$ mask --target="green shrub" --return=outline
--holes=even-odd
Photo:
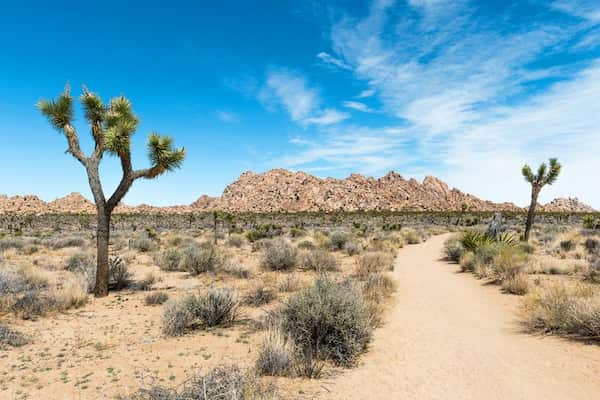
[[[408,229],[402,232],[403,236],[404,239],[407,244],[418,244],[422,242],[422,240],[420,236],[416,231],[411,229]]]
[[[312,241],[308,240],[304,240],[300,242],[299,242],[297,246],[300,249],[308,250],[312,250],[316,248],[315,244]]]
[[[600,251],[600,242],[598,239],[592,238],[587,238],[584,243],[584,246],[587,252],[591,254],[598,254]]]
[[[211,289],[207,292],[196,297],[192,308],[194,314],[205,327],[210,327],[227,324],[234,322],[237,317],[237,312],[239,307],[239,303],[236,295],[234,291],[228,288],[219,288],[217,289]]]
[[[444,245],[444,249],[443,249],[445,257],[448,261],[459,262],[461,257],[464,253],[464,249],[460,241],[455,237],[451,237],[445,241]]]
[[[492,244],[495,241],[484,234],[480,232],[470,230],[472,231],[465,231],[460,238],[460,242],[464,249],[468,251],[477,252],[478,248],[483,246]]]
[[[182,267],[181,262],[183,255],[181,251],[176,248],[171,248],[173,249],[168,249],[160,253],[155,259],[156,263],[162,271],[182,271]]]
[[[284,332],[291,338],[297,352],[305,358],[321,360],[328,359],[339,365],[349,366],[353,364],[361,353],[365,351],[371,339],[372,326],[369,308],[360,295],[348,286],[343,286],[335,283],[325,276],[318,277],[313,286],[290,297],[283,306],[281,310],[281,325]]]
[[[217,248],[211,244],[205,244],[202,246],[191,246],[185,249],[181,261],[181,269],[188,272],[193,275],[196,275],[207,272],[213,272],[224,263],[224,258]]]
[[[292,245],[283,239],[279,238],[278,239],[274,239],[267,243],[263,251],[261,261],[261,265],[265,268],[275,271],[282,270],[288,270],[294,268],[297,262],[297,249]]]
[[[569,239],[570,240],[564,240],[560,241],[559,245],[561,250],[568,252],[572,251],[575,247],[576,245],[574,241]]]
[[[148,252],[154,250],[156,246],[154,241],[150,238],[146,236],[141,236],[137,238],[130,239],[129,244],[129,249],[136,250],[143,253]]]
[[[351,239],[351,235],[347,232],[341,231],[333,231],[329,236],[330,241],[332,249],[337,250],[342,250],[347,242]]]
[[[337,260],[335,256],[323,250],[314,250],[310,251],[305,251],[300,253],[298,257],[299,261],[299,265],[303,268],[313,270],[319,272],[332,271],[336,271],[338,268],[338,264]]]

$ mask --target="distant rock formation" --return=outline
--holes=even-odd
[[[190,205],[159,207],[148,205],[133,206],[119,205],[115,213],[182,213],[194,211],[207,211],[218,210],[236,212],[293,212],[372,211],[459,211],[464,209],[472,211],[521,211],[525,210],[511,203],[498,203],[482,200],[472,195],[450,187],[434,176],[427,176],[421,183],[413,179],[406,180],[399,174],[393,171],[378,179],[355,174],[343,179],[326,178],[322,179],[303,172],[293,172],[283,169],[275,169],[264,173],[244,172],[237,180],[226,187],[221,197],[211,197],[204,195]],[[0,195],[0,213],[95,213],[95,205],[79,193],[72,193],[66,196],[47,203],[35,196],[17,196],[9,197]],[[590,212],[595,210],[575,199],[556,199],[545,205],[540,206],[540,211],[555,212]]]

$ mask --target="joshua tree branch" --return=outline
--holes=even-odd
[[[71,124],[66,124],[63,129],[68,142],[69,147],[67,151],[73,155],[80,163],[87,167],[88,159],[82,152],[80,147],[78,135],[75,129]]]

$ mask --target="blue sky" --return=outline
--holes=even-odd
[[[408,178],[435,175],[455,187],[487,199],[527,204],[529,189],[518,172],[523,163],[537,165],[549,157],[558,157],[565,167],[557,183],[542,193],[543,202],[558,196],[576,196],[599,209],[600,130],[600,4],[597,0],[511,1],[426,0],[332,1],[170,1],[166,7],[163,1],[89,2],[59,0],[51,2],[3,2],[0,6],[0,137],[1,194],[37,194],[48,201],[76,190],[89,197],[84,169],[64,152],[67,143],[41,116],[34,106],[37,100],[56,96],[68,80],[76,91],[82,82],[105,99],[122,94],[130,98],[142,122],[134,141],[134,164],[139,168],[147,166],[145,139],[150,130],[172,135],[189,153],[182,169],[151,182],[136,182],[124,202],[164,205],[190,203],[203,193],[217,195],[246,169],[259,172],[278,167],[307,171],[319,176],[345,177],[354,171],[378,177],[393,169]],[[120,174],[118,162],[106,157],[102,170],[107,192],[117,184]],[[76,123],[85,146],[92,144],[80,112]]]

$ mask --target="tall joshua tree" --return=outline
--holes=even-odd
[[[534,222],[535,211],[539,194],[542,188],[546,185],[551,185],[556,181],[561,170],[561,165],[556,158],[551,158],[549,161],[549,167],[544,163],[541,164],[538,169],[537,174],[533,174],[532,170],[528,165],[524,165],[522,169],[522,173],[526,181],[530,183],[532,187],[531,197],[531,201],[528,212],[524,237],[525,242],[529,240],[531,229]]]
[[[68,83],[63,93],[54,100],[42,100],[37,105],[43,115],[47,117],[51,125],[66,136],[68,144],[68,152],[86,168],[90,188],[97,208],[97,268],[94,292],[97,297],[106,296],[108,292],[109,274],[109,259],[108,250],[110,231],[110,223],[112,212],[126,194],[136,179],[153,179],[166,172],[172,171],[180,167],[185,156],[184,148],[174,149],[172,138],[155,133],[151,133],[148,138],[148,150],[151,167],[146,169],[133,170],[131,156],[131,136],[135,133],[139,120],[133,112],[131,103],[123,96],[113,98],[108,105],[104,104],[98,95],[89,92],[84,85],[80,99],[86,119],[91,126],[91,131],[94,141],[94,149],[88,157],[80,149],[79,136],[73,124],[73,100],[70,94],[70,88]],[[105,153],[119,158],[122,169],[122,177],[113,194],[107,199],[103,189],[99,173],[99,166]]]

